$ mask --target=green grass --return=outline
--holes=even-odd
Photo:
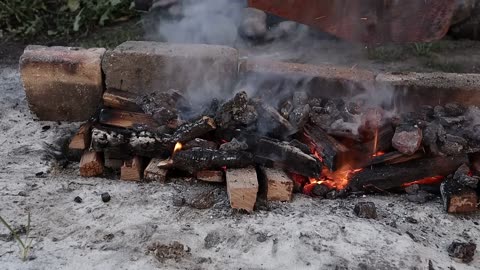
[[[29,234],[30,234],[30,230],[31,218],[30,213],[28,213],[27,220],[26,233],[25,238],[23,241],[14,229],[0,216],[0,221],[10,232],[13,236],[14,238],[17,242],[21,250],[21,257],[23,261],[27,260],[31,250],[32,244],[33,239],[30,239]]]

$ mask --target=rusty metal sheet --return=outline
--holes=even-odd
[[[393,42],[397,43],[410,42],[427,42],[440,39],[447,33],[456,5],[456,0],[249,0],[249,6],[271,13],[284,18],[312,26],[343,39],[372,44]]]

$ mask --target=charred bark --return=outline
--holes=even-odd
[[[455,172],[458,167],[467,161],[466,155],[454,157],[443,157],[427,158],[419,160],[414,160],[393,165],[387,165],[364,169],[364,170],[355,174],[351,179],[349,186],[353,191],[370,190],[386,190],[400,187],[404,184],[429,177],[440,176],[446,176]]]
[[[219,169],[223,167],[232,168],[243,168],[253,164],[253,157],[251,153],[240,151],[226,151],[198,148],[197,148],[177,152],[173,157],[173,167],[193,174],[199,171],[210,169]]]
[[[171,139],[172,141],[176,142],[185,143],[190,141],[196,138],[201,137],[211,131],[215,130],[216,126],[215,122],[212,118],[208,117],[202,117],[202,118],[192,123],[188,123],[181,126],[175,131]]]

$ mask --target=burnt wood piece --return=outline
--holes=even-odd
[[[173,149],[174,144],[171,138],[168,134],[158,133],[154,133],[144,131],[140,132],[135,132],[130,135],[128,139],[128,149],[130,152],[140,156],[148,157],[152,158],[157,157],[164,157],[169,156]]]
[[[422,150],[410,156],[404,155],[402,156],[385,162],[386,164],[390,164],[391,165],[405,162],[418,159],[425,157],[425,154]]]
[[[312,150],[319,154],[322,159],[323,164],[333,171],[341,167],[342,162],[346,162],[350,155],[349,154],[350,150],[345,146],[329,135],[324,131],[320,128],[307,124],[304,129],[302,141],[309,145]]]
[[[113,153],[107,151],[105,152],[104,153],[104,166],[111,169],[118,170],[122,167],[124,162],[122,159],[118,159]]]
[[[198,138],[196,138],[188,142],[183,145],[182,149],[185,150],[191,149],[196,147],[212,149],[217,149],[218,147],[217,143],[210,141]]]
[[[138,96],[132,93],[120,90],[114,89],[107,89],[103,95],[103,102],[104,106],[109,108],[127,111],[138,112],[144,113],[142,109],[137,103]]]
[[[131,158],[128,143],[128,139],[130,135],[129,131],[119,129],[97,126],[92,129],[92,140],[91,147],[94,151],[101,152],[106,152],[110,158],[118,159],[122,160]]]
[[[218,110],[215,117],[215,121],[218,127],[222,129],[231,129],[239,127],[247,126],[254,123],[257,119],[258,114],[256,110],[251,101],[250,101],[246,92],[243,91],[236,94],[233,98],[222,105]]]
[[[308,104],[301,106],[295,108],[289,115],[289,121],[291,125],[294,129],[292,132],[296,133],[302,129],[308,121],[310,112],[311,110],[310,106]]]
[[[274,108],[262,101],[256,100],[255,102],[255,106],[258,113],[257,128],[259,130],[272,135],[272,136],[279,137],[289,136],[294,134],[298,132],[301,127],[297,129]],[[306,113],[305,117],[307,117],[309,113]],[[302,121],[302,119],[298,119],[298,121]]]
[[[141,113],[110,109],[101,109],[99,117],[99,122],[102,124],[117,127],[129,129],[140,130],[153,130],[159,127],[159,124],[154,120],[152,116],[147,114]]]
[[[160,125],[165,125],[173,120],[178,118],[177,104],[183,103],[187,103],[186,100],[180,92],[176,90],[172,89],[167,91],[157,91],[150,93],[146,95],[141,98],[137,99],[137,104],[141,107],[144,112],[152,116],[153,119]]]
[[[155,158],[153,159],[152,159],[147,167],[144,172],[144,177],[146,181],[155,181],[163,183],[167,182],[166,181],[166,175],[167,177],[168,170],[160,168],[156,165],[162,161],[162,159]]]
[[[121,180],[130,181],[141,181],[143,177],[143,161],[141,157],[137,156],[136,156],[130,160],[124,162],[123,166],[121,168],[121,173],[120,178]]]
[[[367,168],[353,175],[348,186],[354,191],[371,190],[386,190],[400,187],[404,184],[429,177],[438,176],[446,176],[456,171],[458,167],[467,161],[466,155],[454,157],[440,157],[420,159],[392,165],[387,165],[369,168]]]
[[[405,156],[404,154],[397,151],[393,151],[385,154],[373,157],[368,163],[365,167],[375,165],[386,163],[390,161],[397,160],[395,159],[401,158]]]
[[[475,189],[478,187],[478,182],[479,184],[480,177],[476,176],[470,175],[470,169],[468,165],[467,164],[463,164],[463,165],[459,167],[453,176],[453,179],[458,183],[463,186],[469,187]]]
[[[80,175],[84,177],[93,177],[97,176],[102,175],[104,171],[103,156],[101,152],[87,151],[82,155],[82,157],[80,163]]]
[[[191,123],[187,123],[179,127],[174,133],[171,139],[173,143],[174,142],[186,143],[196,138],[201,137],[211,131],[216,130],[216,125],[214,119],[205,116],[200,119],[196,121]]]
[[[87,122],[87,123],[82,124],[77,132],[73,137],[69,145],[69,149],[72,150],[85,150],[90,147],[92,123],[91,122]]]
[[[376,205],[372,202],[359,202],[355,205],[354,210],[354,212],[357,216],[361,218],[372,219],[376,219],[377,217]]]
[[[320,177],[321,169],[321,165],[318,159],[311,155],[305,153],[299,148],[287,142],[276,141],[266,138],[262,138],[257,141],[254,151],[255,157],[258,158],[272,161],[277,166],[283,168],[289,172],[299,174],[304,176],[317,178]],[[265,164],[268,168],[268,164]]]
[[[468,213],[476,211],[478,202],[478,196],[476,190],[469,187],[464,186],[458,183],[453,177],[448,177],[441,185],[440,189],[443,201],[443,205],[446,212],[451,213]]]
[[[192,173],[192,174],[199,171],[210,169],[219,169],[223,167],[232,168],[242,168],[253,165],[253,157],[251,153],[240,151],[226,151],[198,148],[197,148],[177,152],[173,157],[173,166],[178,169]]]

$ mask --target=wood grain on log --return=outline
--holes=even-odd
[[[77,132],[73,137],[69,145],[69,149],[72,150],[85,150],[90,147],[92,123],[88,122],[83,124],[82,124],[78,131]]]
[[[138,96],[129,92],[113,89],[107,89],[103,95],[103,100],[104,106],[115,109],[127,111],[138,112],[143,112],[142,108],[137,104]]]
[[[225,180],[223,171],[217,171],[207,170],[203,170],[205,171],[200,171],[196,173],[196,178],[199,180],[207,182],[219,183],[223,183]]]
[[[293,193],[293,189],[294,185],[293,180],[282,170],[261,167],[262,177],[265,182],[266,186],[267,196],[266,196],[268,201],[291,201]]]
[[[237,169],[228,169],[226,173],[227,191],[230,202],[231,207],[234,209],[240,209],[244,210],[248,212],[253,212],[257,196],[259,186],[258,185],[258,181],[256,171],[254,167],[247,167],[249,168]]]
[[[128,129],[143,130],[152,130],[159,127],[159,125],[154,119],[151,115],[146,114],[142,113],[125,111],[120,110],[108,109],[101,109],[99,117],[99,122],[105,125],[124,128]]]
[[[102,175],[104,171],[104,167],[102,154],[101,152],[87,151],[82,155],[82,157],[80,163],[80,175],[84,177],[93,177]]]
[[[147,167],[144,172],[144,176],[145,180],[150,181],[155,181],[159,182],[164,183],[166,182],[166,178],[168,171],[168,170],[160,168],[157,165],[163,160],[158,158],[153,158]]]
[[[121,180],[130,181],[141,181],[143,177],[143,161],[141,157],[137,156],[136,156],[132,159],[124,162],[123,166],[121,168],[121,174],[120,178]]]

